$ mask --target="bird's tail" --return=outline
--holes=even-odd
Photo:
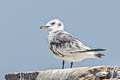
[[[98,54],[94,54],[96,57],[101,58],[103,58],[101,57],[106,55],[99,53]]]
[[[106,56],[104,54],[100,53],[94,55],[97,56],[95,57],[102,58],[102,56]],[[95,51],[105,51],[106,49],[99,48],[97,49],[92,49]]]

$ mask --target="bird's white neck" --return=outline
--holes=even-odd
[[[61,31],[64,31],[64,26],[58,27],[57,25],[56,27],[52,27],[48,30],[50,30],[48,34],[49,39],[51,40],[52,38],[53,37],[58,33]]]

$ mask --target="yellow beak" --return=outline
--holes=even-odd
[[[50,26],[41,26],[40,29],[46,29]]]

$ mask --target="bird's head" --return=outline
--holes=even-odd
[[[47,28],[51,30],[52,31],[60,30],[64,30],[64,24],[58,19],[54,19],[50,21],[45,25],[40,27],[40,29],[47,29]]]

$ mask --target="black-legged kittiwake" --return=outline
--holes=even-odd
[[[104,54],[98,53],[95,52],[98,51],[103,51],[107,49],[104,49],[100,48],[94,49],[90,48],[82,43],[82,42],[68,33],[69,32],[64,31],[64,24],[58,19],[54,19],[50,21],[45,25],[40,27],[40,29],[44,29],[48,28],[50,31],[48,35],[48,39],[50,50],[52,55],[58,59],[63,61],[62,68],[63,70],[64,68],[64,63],[66,62],[70,62],[71,64],[70,68],[71,67],[72,69],[73,62],[78,62],[84,59],[89,58],[102,58],[100,57],[104,56]]]

